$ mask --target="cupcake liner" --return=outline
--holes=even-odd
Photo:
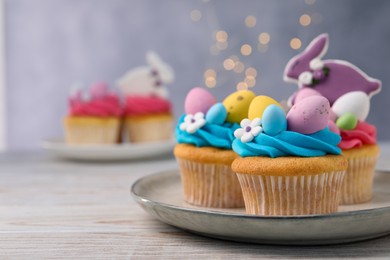
[[[236,173],[240,182],[245,202],[245,206],[247,214],[262,215],[299,215],[332,213],[337,211],[341,196],[340,188],[344,177],[345,171],[336,171],[313,175],[289,176],[259,175]]]
[[[84,122],[85,123],[67,123],[65,126],[65,139],[68,144],[113,144],[118,142],[119,139],[120,121],[119,119],[117,120],[111,120],[105,124],[103,123],[96,124]]]
[[[222,208],[237,208],[244,207],[244,202],[239,181],[235,173],[231,169],[230,165],[218,164],[208,164],[177,158],[180,169],[185,201],[193,205],[205,207]]]
[[[172,138],[173,129],[172,122],[171,118],[163,120],[159,119],[153,120],[155,119],[143,120],[135,120],[127,119],[125,125],[125,131],[130,142],[143,142],[164,140],[168,140]]]
[[[342,186],[342,193],[341,200],[340,204],[343,205],[363,203],[371,200],[372,196],[372,190],[375,167],[378,156],[376,155],[368,157],[348,158],[348,168],[346,173],[344,182]]]

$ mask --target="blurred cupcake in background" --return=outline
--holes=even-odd
[[[84,90],[78,86],[72,87],[71,93],[69,99],[69,108],[68,115],[64,118],[65,138],[67,144],[112,144],[120,142],[120,130],[122,111],[120,100],[117,94],[109,90],[108,85],[103,82],[99,82],[92,85],[88,90]]]
[[[168,92],[165,85],[174,81],[174,73],[171,67],[162,61],[157,54],[153,52],[148,52],[146,58],[148,66],[144,66],[135,68],[126,73],[123,77],[118,80],[118,85],[122,92],[125,98],[124,113],[124,132],[130,142],[145,142],[165,140],[171,139],[173,134],[173,124],[174,118],[172,112],[172,105],[168,98]]]

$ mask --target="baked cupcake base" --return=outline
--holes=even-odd
[[[125,118],[125,132],[130,142],[145,142],[165,140],[169,140],[172,138],[173,130],[173,116],[170,114],[157,114],[153,115],[129,116]]]
[[[348,168],[346,173],[345,180],[342,187],[341,205],[356,204],[363,203],[371,200],[372,196],[373,179],[374,177],[375,167],[379,154],[379,147],[376,145],[364,145],[364,146],[347,150],[342,151],[343,156],[348,160]]]
[[[111,144],[118,143],[120,139],[120,119],[115,117],[100,118],[98,117],[71,117],[69,116],[64,118],[65,135],[66,143],[71,144]]]
[[[299,215],[332,213],[337,211],[341,196],[341,187],[347,165],[346,159],[341,156],[327,155],[328,156],[306,158],[296,157],[282,157],[278,158],[256,157],[237,158],[232,165],[233,170],[237,173],[241,186],[245,202],[245,206],[247,214],[262,215]]]
[[[237,208],[244,207],[244,202],[239,182],[237,176],[231,169],[231,164],[237,156],[232,150],[226,150],[210,147],[196,147],[192,145],[184,144],[178,144],[175,148],[174,153],[179,165],[185,201],[193,205],[205,207],[222,208]]]

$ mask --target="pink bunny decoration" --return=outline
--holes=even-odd
[[[304,51],[291,59],[286,66],[284,73],[284,77],[285,81],[298,83],[300,89],[290,97],[289,102],[292,106],[295,102],[295,98],[300,91],[306,88],[312,88],[328,99],[331,105],[341,96],[352,91],[363,91],[370,97],[380,91],[381,87],[381,81],[370,77],[354,65],[346,61],[340,60],[320,60],[327,51],[329,38],[327,34],[321,34],[312,41]]]

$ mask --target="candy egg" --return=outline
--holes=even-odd
[[[246,90],[242,90],[233,93],[224,99],[223,104],[227,111],[227,116],[226,121],[232,123],[240,123],[242,119],[247,118],[248,116],[248,110],[251,102],[255,96],[255,95],[252,91]]]
[[[305,134],[310,134],[314,133],[323,129],[327,126],[329,118],[329,114],[330,106],[329,101],[325,97],[319,96],[312,96],[304,99],[294,105],[290,110],[287,115],[288,128],[289,130]]]
[[[210,107],[214,105],[216,101],[213,95],[203,88],[197,87],[189,91],[186,97],[184,106],[185,108],[185,113],[188,114],[196,114],[197,112],[201,112],[205,115],[210,108]]]
[[[208,111],[206,115],[206,121],[213,124],[221,124],[225,121],[227,116],[227,112],[225,106],[221,103],[217,103],[211,107]]]
[[[343,95],[338,98],[333,104],[332,109],[338,117],[346,113],[351,113],[356,116],[358,120],[363,121],[367,118],[369,112],[370,106],[370,100],[369,96],[365,93],[361,91],[353,91],[355,92],[350,92]]]
[[[91,86],[89,90],[91,98],[103,98],[108,92],[108,85],[104,82],[97,82]]]
[[[282,107],[277,101],[270,97],[266,96],[256,96],[252,101],[249,107],[248,116],[249,119],[252,120],[255,118],[262,118],[264,112],[267,107],[273,104],[279,106],[281,109]]]
[[[350,113],[346,113],[342,115],[337,119],[336,124],[340,129],[347,130],[354,130],[358,122],[358,120],[354,114]]]
[[[303,99],[312,96],[321,96],[321,94],[317,91],[311,88],[301,88],[297,93],[294,100],[294,104],[299,102]]]
[[[271,135],[271,136],[276,135],[283,131],[287,130],[287,124],[286,115],[284,111],[280,106],[274,104],[270,104],[265,110],[262,116],[262,126],[263,130],[266,134]]]

